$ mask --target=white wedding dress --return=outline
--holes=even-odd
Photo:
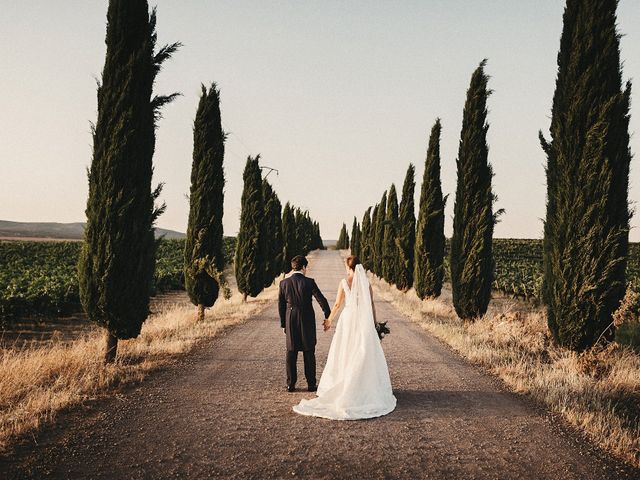
[[[304,399],[292,408],[296,413],[338,420],[355,420],[376,417],[387,414],[395,409],[396,399],[393,394],[386,360],[375,328],[369,284],[365,271],[361,265],[356,265],[351,290],[346,280],[342,280],[340,286],[345,292],[345,305],[337,323],[336,330],[329,349],[327,361],[318,386],[317,397],[309,400]]]

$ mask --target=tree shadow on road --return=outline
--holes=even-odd
[[[496,391],[440,390],[399,390],[393,390],[398,402],[393,417],[398,420],[406,420],[406,418],[430,418],[447,417],[451,418],[490,417],[504,417],[531,416],[532,412],[516,398],[514,394]]]

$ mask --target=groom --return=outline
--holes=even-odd
[[[316,298],[324,313],[325,319],[329,317],[331,310],[327,301],[313,279],[305,276],[308,263],[304,256],[298,255],[291,260],[293,274],[281,282],[279,288],[279,311],[281,326],[286,336],[287,353],[286,358],[287,382],[287,391],[294,392],[297,379],[297,361],[298,351],[303,351],[305,376],[308,386],[308,391],[317,391],[315,350],[316,340],[316,329],[315,316],[312,304],[312,296]]]

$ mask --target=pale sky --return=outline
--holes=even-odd
[[[537,138],[539,128],[548,133],[564,0],[501,0],[327,1],[157,0],[159,45],[177,40],[185,44],[159,75],[156,93],[183,92],[183,96],[166,107],[157,134],[154,183],[165,182],[162,198],[168,207],[157,226],[186,231],[192,147],[192,127],[201,84],[215,81],[221,90],[222,121],[229,135],[226,146],[225,234],[235,235],[239,224],[242,173],[247,155],[261,153],[263,164],[280,170],[269,177],[281,199],[309,209],[325,239],[336,239],[343,220],[348,224],[376,202],[393,181],[400,190],[409,161],[416,165],[419,193],[429,132],[436,117],[442,118],[442,190],[449,195],[444,233],[451,236],[456,172],[455,163],[465,96],[471,73],[485,56],[493,94],[489,101],[489,158],[495,173],[493,187],[499,198],[494,208],[507,209],[495,231],[495,237],[541,238],[545,211],[545,159]],[[0,0],[0,45],[2,106],[0,110],[0,220],[83,222],[87,191],[86,170],[91,158],[90,122],[96,120],[96,82],[104,63],[107,0]],[[620,0],[618,16],[624,79],[640,79],[640,1]],[[639,85],[634,85],[631,110],[632,154],[630,201],[635,209],[640,197],[640,172],[638,168],[640,117],[637,98]],[[640,241],[640,212],[632,220],[631,240]]]

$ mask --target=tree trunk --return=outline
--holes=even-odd
[[[246,303],[247,301],[248,294],[246,293],[244,293],[243,296],[243,303]]]
[[[106,337],[105,363],[113,363],[115,360],[117,352],[118,338],[111,332],[107,330]]]
[[[200,322],[204,321],[205,315],[205,306],[202,304],[198,305],[197,321]]]

